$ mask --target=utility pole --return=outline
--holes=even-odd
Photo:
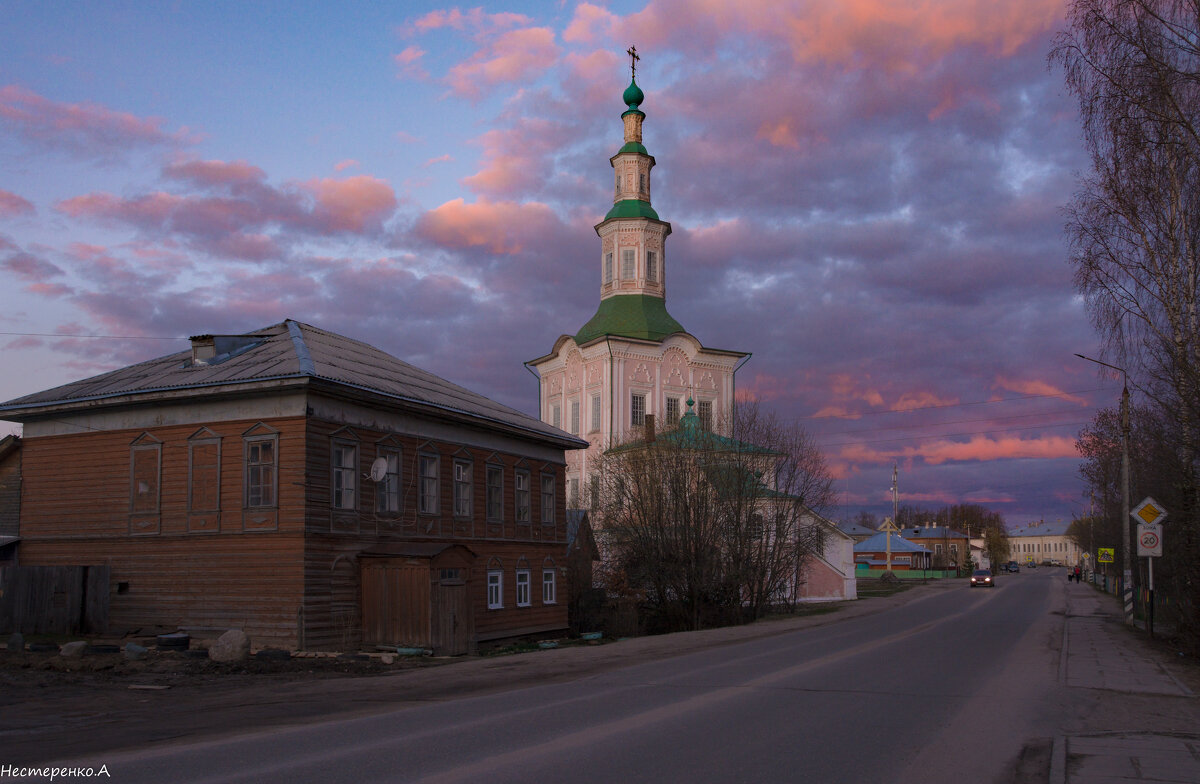
[[[1122,453],[1121,489],[1122,501],[1122,533],[1123,537],[1122,558],[1123,579],[1122,586],[1125,620],[1127,624],[1133,624],[1133,592],[1130,545],[1131,540],[1130,517],[1129,464],[1130,417],[1127,375],[1126,369],[1079,354],[1075,355],[1080,358],[1120,372],[1124,381],[1120,404],[1121,439]]]

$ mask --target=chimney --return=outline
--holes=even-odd
[[[656,440],[655,419],[655,415],[651,414],[645,414],[645,441],[648,443],[654,443]]]
[[[212,335],[200,335],[190,337],[192,349],[192,364],[207,364],[216,356],[215,345],[215,337]]]

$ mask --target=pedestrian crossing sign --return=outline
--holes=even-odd
[[[1100,563],[1114,563],[1114,558],[1115,548],[1098,548],[1098,554],[1097,561]]]

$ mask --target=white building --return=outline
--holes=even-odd
[[[1070,523],[1062,521],[1051,522],[1039,521],[1007,533],[1010,549],[1010,558],[1023,565],[1030,562],[1040,565],[1049,561],[1057,561],[1068,566],[1074,566],[1080,562],[1083,550],[1065,534]]]
[[[588,441],[591,448],[567,453],[567,505],[576,507],[592,466],[604,449],[639,433],[649,415],[655,416],[657,429],[672,429],[687,410],[687,400],[694,399],[696,413],[707,428],[719,423],[734,401],[734,373],[749,353],[706,348],[666,311],[665,299],[669,274],[686,274],[686,268],[674,269],[665,248],[672,226],[661,220],[651,205],[651,170],[656,161],[642,144],[643,92],[633,81],[623,94],[624,144],[610,160],[615,173],[614,205],[595,229],[600,240],[598,258],[600,301],[596,313],[573,335],[561,335],[549,353],[526,363],[540,378],[540,418]]]

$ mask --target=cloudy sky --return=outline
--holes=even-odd
[[[836,473],[844,511],[890,511],[891,470],[898,462],[902,501],[932,507],[961,502],[984,503],[1015,523],[1066,518],[1087,511],[1073,442],[1080,427],[1117,398],[1120,382],[1099,377],[1075,352],[1098,356],[1097,340],[1072,286],[1061,213],[1084,166],[1076,111],[1045,55],[1065,16],[1061,0],[674,0],[450,6],[425,2],[8,3],[0,27],[0,401],[185,348],[188,334],[241,332],[293,317],[362,340],[523,411],[536,412],[536,383],[522,365],[591,317],[599,297],[600,253],[593,227],[612,204],[610,156],[619,148],[629,44],[638,46],[647,148],[655,156],[654,207],[670,223],[668,310],[705,345],[754,353],[737,378],[739,392],[810,428]]]

